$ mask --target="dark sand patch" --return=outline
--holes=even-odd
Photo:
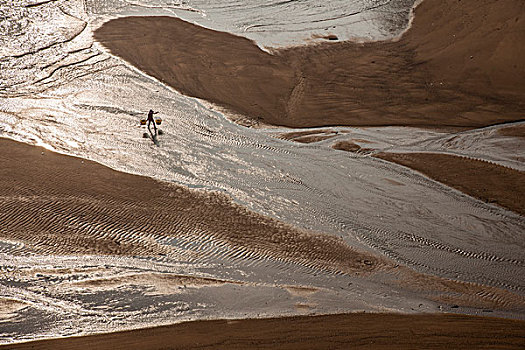
[[[325,35],[323,35],[315,34],[311,36],[313,40],[314,39],[323,39],[331,41],[336,41],[340,39],[334,34],[329,33]]]
[[[506,127],[498,129],[498,134],[505,136],[509,136],[516,137],[525,138],[525,124],[520,124],[522,125]]]
[[[27,349],[51,349],[55,350],[96,349],[101,350],[138,349],[276,349],[418,349],[523,349],[525,345],[525,322],[521,321],[486,317],[472,317],[447,314],[412,315],[390,314],[359,314],[350,314],[288,317],[267,319],[253,319],[234,321],[222,320],[189,322],[169,326],[82,337],[48,340],[0,346],[0,349],[22,350]]]
[[[307,136],[311,135],[320,134],[334,133],[334,132],[328,129],[323,129],[319,130],[315,130],[297,131],[280,134],[279,137],[286,140],[292,140],[299,137]]]
[[[477,283],[457,281],[419,273],[405,267],[399,267],[397,272],[398,276],[396,283],[412,292],[416,292],[436,302],[451,305],[456,305],[466,307],[472,307],[489,310],[523,310],[525,306],[525,297],[505,290],[490,286],[484,286]]]
[[[356,153],[370,153],[374,151],[374,149],[368,148],[364,148],[358,145],[351,141],[339,141],[332,146],[333,149],[339,150]]]
[[[336,143],[331,147],[337,150],[341,150],[351,152],[356,152],[360,150],[361,148],[360,146],[350,141],[340,141]]]
[[[339,132],[331,130],[325,129],[327,130],[312,130],[292,132],[280,134],[279,138],[291,141],[302,143],[313,143],[321,141],[335,137]]]
[[[301,143],[314,143],[326,140],[334,137],[336,135],[312,135],[308,136],[305,136],[294,139],[293,140],[293,141]]]
[[[398,41],[359,44],[348,42],[341,42],[281,50],[271,55],[261,50],[252,41],[229,34],[205,29],[177,19],[165,17],[127,17],[109,21],[95,32],[95,37],[115,54],[122,57],[140,69],[188,95],[205,99],[265,123],[295,127],[306,127],[336,125],[371,126],[402,125],[439,128],[474,128],[523,118],[525,106],[525,3],[520,0],[497,1],[493,0],[425,0],[416,9],[412,28]]]
[[[378,153],[376,157],[399,164],[417,170],[435,180],[457,189],[469,195],[490,203],[494,203],[525,216],[525,173],[520,171],[484,161],[446,154],[428,153]]]

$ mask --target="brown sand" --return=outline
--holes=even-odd
[[[361,147],[353,142],[349,141],[340,141],[336,143],[331,147],[337,150],[341,150],[349,152],[358,152],[361,148]]]
[[[374,149],[368,148],[364,148],[358,145],[351,141],[339,141],[332,145],[333,150],[334,149],[339,150],[356,153],[369,153],[374,151]]]
[[[421,172],[429,177],[486,202],[495,203],[525,216],[525,173],[520,171],[484,161],[451,155],[432,153],[378,153],[376,157],[403,165]]]
[[[284,50],[272,56],[262,52],[248,40],[208,30],[172,18],[123,18],[106,23],[95,35],[116,54],[187,94],[206,99],[266,123],[291,126],[356,125],[403,125],[441,127],[478,127],[522,118],[525,98],[523,1],[498,2],[494,0],[480,1],[425,0],[417,10],[413,28],[398,42],[364,44],[342,43]],[[350,272],[369,272],[391,267],[388,261],[351,249],[338,239],[301,231],[243,209],[222,195],[200,193],[136,176],[119,173],[93,163],[0,139],[0,182],[7,191],[0,198],[0,237],[21,241],[38,251],[53,254],[116,254],[148,256],[167,253],[158,244],[140,245],[117,234],[117,228],[148,234],[175,235],[191,231],[196,227],[233,246],[266,255],[337,271]],[[86,337],[34,342],[0,347],[8,349],[131,349],[224,349],[267,348],[296,349],[316,348],[433,349],[466,348],[525,348],[525,323],[521,321],[448,315],[425,315],[353,314],[236,321],[199,321],[164,327]],[[470,194],[509,207],[513,199],[506,182],[511,181],[517,193],[523,193],[522,173],[509,175],[508,169],[474,161],[442,159],[434,156],[383,155],[382,158],[410,166]],[[411,290],[425,290],[441,301],[469,305],[491,303],[475,297],[483,287],[406,272],[404,280]],[[460,168],[472,171],[487,171],[489,179],[479,180],[442,171]],[[521,298],[499,296],[510,293],[491,288],[489,293],[509,307],[524,302]],[[523,214],[523,200],[511,209]],[[99,227],[99,231],[86,230],[86,223]],[[217,283],[223,281],[196,281],[200,283]]]
[[[521,124],[521,125],[506,127],[498,129],[498,133],[501,135],[505,136],[518,137],[525,138],[525,124]]]
[[[152,179],[118,172],[93,162],[58,154],[36,147],[0,138],[0,182],[4,190],[0,196],[0,238],[18,241],[42,254],[83,254],[149,256],[172,253],[168,248],[145,238],[155,235],[186,237],[197,243],[202,232],[217,242],[227,242],[232,254],[250,255],[254,258],[270,257],[328,271],[339,272],[365,276],[378,271],[395,275],[400,287],[438,301],[459,305],[507,310],[524,307],[525,299],[521,296],[497,288],[423,275],[409,269],[397,267],[394,262],[368,253],[357,251],[338,238],[328,235],[303,231],[252,212],[235,204],[226,195],[193,191],[171,184],[156,181]],[[194,283],[224,283],[228,281],[213,280]],[[180,276],[171,276],[171,283],[178,283]],[[128,232],[143,238],[139,240]],[[116,280],[108,283],[120,283]]]
[[[410,291],[416,291],[419,295],[423,295],[427,298],[436,302],[454,306],[472,307],[482,309],[487,312],[491,312],[495,309],[506,310],[523,310],[525,305],[525,297],[513,293],[509,291],[490,286],[484,286],[476,283],[466,282],[460,282],[430,275],[425,275],[414,271],[401,265],[398,269],[396,283]]]
[[[43,254],[72,254],[133,255],[152,256],[169,253],[166,247],[156,244],[154,240],[137,241],[133,234],[143,237],[189,235],[190,239],[198,239],[202,232],[220,242],[226,242],[231,248],[232,255],[240,250],[258,256],[272,257],[321,269],[351,273],[368,273],[393,265],[387,260],[352,249],[339,238],[300,230],[272,219],[259,215],[233,203],[230,198],[222,194],[191,191],[183,187],[156,181],[152,179],[118,172],[93,162],[58,154],[39,148],[0,138],[0,183],[3,189],[0,195],[0,238],[19,241]]]
[[[329,135],[323,134],[325,135],[314,135],[304,136],[293,139],[293,141],[301,143],[314,143],[326,140],[334,137],[336,135]]]
[[[337,136],[337,131],[326,129],[321,130],[313,130],[299,131],[280,134],[279,138],[286,140],[302,143],[313,143],[321,141],[332,138]]]
[[[112,20],[96,31],[95,37],[115,54],[188,95],[203,98],[265,123],[295,127],[335,125],[405,125],[441,128],[446,127],[474,128],[523,118],[525,102],[525,4],[522,0],[425,0],[416,10],[412,28],[398,41],[361,44],[345,42],[281,50],[272,55],[265,53],[247,39],[198,27],[180,20],[166,17],[131,17]]]
[[[201,193],[147,178],[117,172],[93,162],[53,153],[43,149],[0,138],[0,181],[3,191],[0,197],[0,238],[19,241],[41,253],[50,254],[111,254],[152,256],[169,252],[154,243],[138,242],[122,232],[135,232],[144,237],[151,235],[182,235],[197,228],[217,240],[225,241],[235,248],[328,270],[357,274],[369,274],[379,270],[397,277],[398,288],[441,302],[466,306],[512,310],[523,307],[523,297],[500,289],[423,275],[406,268],[396,267],[387,260],[354,250],[338,239],[298,230],[235,205],[225,195]],[[348,344],[378,348],[406,347],[444,348],[453,345],[468,347],[484,345],[517,347],[524,338],[517,333],[524,325],[515,321],[448,316],[340,315],[317,318],[292,318],[265,320],[250,320],[234,323],[223,321],[197,322],[132,332],[13,345],[3,348],[69,348],[135,348],[244,348],[249,347],[312,348],[348,348]],[[230,281],[176,276],[136,275],[132,279],[165,279],[169,285],[186,284],[205,285],[226,283]],[[130,281],[117,279],[91,282],[90,288],[109,287]],[[300,304],[304,309],[311,306]]]
[[[0,349],[22,350],[27,349],[51,349],[56,350],[95,349],[99,350],[140,349],[284,349],[448,349],[523,349],[525,345],[525,322],[505,319],[460,316],[447,314],[439,315],[354,314],[343,314],[326,316],[304,316],[268,319],[229,321],[225,320],[188,322],[169,326],[99,335],[40,341],[1,346]]]

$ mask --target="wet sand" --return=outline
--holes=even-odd
[[[337,135],[337,132],[332,130],[326,129],[321,130],[312,130],[292,132],[280,134],[278,138],[291,141],[302,143],[313,143],[325,140],[332,138]]]
[[[372,149],[368,148],[364,148],[351,141],[339,141],[332,145],[332,149],[347,151],[347,152],[362,153],[369,153],[375,151]]]
[[[525,173],[523,172],[485,161],[445,154],[429,153],[378,153],[376,157],[403,165],[421,172],[431,178],[461,191],[474,197],[489,203],[494,203],[525,216],[525,199],[523,195],[525,191]]]
[[[504,135],[502,136],[518,137],[525,138],[525,125],[521,123],[521,125],[502,128],[498,130],[499,134]]]
[[[286,49],[267,54],[247,39],[198,27],[177,19],[165,17],[127,17],[110,21],[95,32],[95,37],[113,53],[123,58],[142,70],[188,95],[205,99],[252,118],[256,122],[295,127],[306,127],[336,125],[369,126],[402,125],[439,128],[473,128],[522,119],[525,105],[525,65],[522,58],[525,53],[524,2],[517,0],[501,1],[489,0],[478,1],[426,0],[416,8],[412,27],[400,40],[362,44],[346,42]]]
[[[0,349],[22,350],[27,349],[66,349],[70,350],[92,348],[101,350],[107,349],[276,349],[452,349],[522,349],[525,345],[525,321],[451,315],[415,315],[369,314],[360,313],[322,316],[309,316],[233,321],[222,320],[189,322],[169,326],[91,336],[39,341],[3,346]]]
[[[294,127],[339,126],[410,126],[452,130],[479,127],[523,119],[525,95],[525,64],[521,58],[525,53],[525,3],[513,0],[503,3],[492,0],[477,1],[425,0],[416,9],[412,27],[397,41],[358,44],[349,42],[333,43],[278,50],[269,55],[247,39],[195,26],[180,20],[166,17],[131,17],[112,20],[95,32],[95,37],[113,53],[188,95],[206,99],[252,119],[251,123],[239,117],[238,121],[247,125],[270,124]],[[445,171],[438,162],[426,163],[424,172],[420,167],[413,168],[484,201],[494,202],[522,214],[522,205],[515,201],[513,193],[524,194],[519,185],[513,189],[505,184],[510,175],[514,184],[522,178],[522,172],[497,170],[497,166],[474,161],[456,162],[455,167],[470,173],[474,168],[490,171],[490,179],[463,178],[462,185],[436,173]],[[283,134],[282,138],[304,143],[318,142],[331,138],[333,133],[318,131]],[[503,136],[522,137],[523,127],[508,126],[499,130]],[[333,148],[364,153],[371,151],[342,142]],[[496,188],[485,190],[492,183]]]
[[[166,247],[147,237],[174,237],[187,235],[191,238],[204,234],[229,245],[232,254],[237,253],[236,248],[255,257],[272,257],[334,272],[355,273],[368,273],[392,267],[393,263],[377,256],[355,250],[336,237],[300,230],[278,221],[255,213],[235,204],[224,194],[190,190],[178,185],[161,182],[145,177],[121,173],[96,163],[78,158],[57,154],[44,149],[0,138],[0,162],[4,165],[0,170],[0,182],[4,189],[0,199],[0,238],[21,242],[34,251],[44,254],[86,254],[142,256],[157,256],[170,253]]]
[[[234,257],[272,258],[330,272],[349,274],[366,278],[374,273],[393,278],[392,286],[408,293],[414,293],[435,301],[451,305],[502,310],[517,310],[525,306],[525,300],[522,296],[497,288],[425,275],[397,265],[394,261],[366,252],[355,250],[337,237],[301,230],[267,217],[252,212],[233,203],[230,198],[222,194],[190,190],[177,185],[161,182],[145,177],[122,173],[90,161],[51,152],[42,148],[2,139],[0,143],[0,160],[5,166],[0,169],[0,182],[4,190],[0,199],[0,239],[24,243],[26,249],[40,254],[61,255],[111,255],[152,257],[168,255],[176,258],[174,251],[167,245],[158,244],[152,237],[186,237],[191,241],[196,241],[204,233],[217,244],[228,243],[229,250]],[[213,284],[238,283],[234,280],[192,280],[183,283]],[[181,276],[164,276],[176,282],[187,277]],[[199,258],[185,255],[184,259]]]
[[[4,189],[0,199],[0,239],[20,242],[33,252],[54,255],[110,255],[156,257],[175,253],[168,246],[157,243],[152,237],[184,237],[196,243],[204,233],[218,244],[227,244],[232,255],[237,257],[272,258],[330,272],[342,273],[365,277],[375,273],[395,275],[395,285],[437,301],[465,306],[509,310],[525,306],[525,300],[522,296],[497,288],[471,283],[455,281],[418,273],[408,268],[400,267],[392,260],[352,248],[340,238],[325,234],[305,231],[248,210],[234,203],[224,194],[199,191],[145,177],[118,172],[94,162],[56,153],[37,147],[0,138],[0,162],[5,165],[0,170],[0,183]],[[213,280],[214,283],[237,282]],[[199,258],[187,255],[184,259]]]
[[[404,125],[440,128],[472,128],[522,118],[525,93],[524,66],[519,57],[523,23],[521,2],[467,1],[462,2],[427,0],[417,9],[413,28],[399,41],[367,44],[337,43],[278,51],[270,56],[245,39],[197,27],[173,18],[123,18],[107,22],[95,36],[114,53],[186,94],[209,100],[262,123],[290,126],[359,125]],[[142,177],[117,172],[95,163],[0,139],[0,163],[8,165],[0,169],[0,182],[7,191],[0,204],[0,237],[22,242],[37,253],[148,256],[171,254],[153,240],[145,244],[120,232],[138,232],[147,236],[175,236],[198,230],[256,257],[267,256],[325,270],[365,276],[372,273],[391,273],[396,267],[392,261],[353,249],[337,238],[300,230],[240,207],[223,194],[200,192]],[[201,321],[134,331],[13,345],[4,348],[148,348],[275,348],[348,348],[349,344],[364,348],[522,348],[525,344],[525,326],[522,321],[443,315],[354,314],[236,321]],[[524,304],[523,298],[503,290],[422,275],[407,269],[398,269],[399,283],[412,292],[419,292],[435,300],[469,306],[510,309]],[[510,198],[509,189],[497,187],[486,196],[488,200]],[[305,142],[315,142],[332,136],[327,135],[295,135]],[[414,158],[409,165],[414,168],[428,160]],[[456,161],[437,157],[444,167]],[[195,283],[224,283],[233,281],[206,280]],[[353,148],[353,144],[341,144],[340,149]],[[523,203],[518,201],[518,209],[523,211]],[[496,179],[502,174],[492,170]]]

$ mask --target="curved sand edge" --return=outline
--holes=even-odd
[[[114,54],[123,58],[140,69],[188,95],[207,100],[263,123],[294,127],[306,127],[336,125],[369,126],[402,125],[439,128],[451,127],[474,128],[523,118],[525,95],[525,65],[521,59],[525,50],[523,24],[524,3],[515,0],[503,3],[493,0],[475,1],[425,0],[416,9],[412,27],[397,41],[377,42],[362,44],[343,42],[280,50],[271,55],[259,49],[252,41],[226,33],[213,31],[171,17],[127,17],[109,21],[95,32],[95,37]]]

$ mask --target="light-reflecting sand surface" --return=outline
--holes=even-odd
[[[205,27],[244,36],[255,41],[263,48],[278,47],[330,40],[351,40],[362,41],[386,39],[400,35],[406,28],[410,20],[410,11],[416,0],[385,1],[381,0],[364,0],[356,1],[334,0],[322,2],[311,0],[306,1],[242,0],[213,1],[208,0],[170,1],[163,0],[145,1],[85,0],[88,13],[111,15],[118,13],[125,15],[165,15],[178,17]]]
[[[121,2],[81,0],[75,1],[53,1],[34,6],[32,0],[15,7],[6,2],[0,5],[7,18],[1,22],[0,95],[0,135],[96,161],[122,171],[144,175],[194,188],[223,192],[245,207],[301,228],[339,237],[351,246],[381,256],[424,273],[502,288],[524,296],[525,222],[519,215],[471,198],[406,169],[375,158],[331,149],[334,140],[365,140],[379,150],[460,152],[523,170],[523,161],[505,137],[489,130],[467,132],[450,141],[437,133],[408,128],[338,128],[336,137],[316,145],[299,144],[273,137],[281,130],[252,130],[233,124],[207,104],[183,96],[108,53],[92,40],[92,31],[104,21],[119,14],[165,14],[170,12],[218,29],[227,29],[259,40],[260,46],[295,43],[317,33],[328,22],[337,36],[372,38],[399,34],[405,26],[388,27],[380,13],[372,12],[375,2],[360,1],[358,8],[370,9],[355,16],[371,20],[349,20],[353,3],[328,2],[318,20],[318,11],[308,7],[287,5],[288,11],[298,11],[297,21],[285,28],[267,25],[276,10],[262,5],[255,9],[237,1],[218,6],[208,2],[188,2],[167,6],[162,2]],[[223,246],[207,235],[183,237],[178,240],[159,242],[170,249],[171,257],[111,257],[44,254],[14,241],[0,241],[0,304],[5,311],[0,316],[1,342],[104,331],[209,317],[241,317],[308,312],[373,311],[435,311],[439,305],[417,295],[403,294],[384,286],[380,275],[367,279],[327,271],[301,263],[254,255],[248,250]],[[161,112],[163,135],[158,136],[159,147],[142,134],[147,131],[137,124],[150,108]],[[392,13],[402,13],[406,22],[413,2],[408,2]],[[494,314],[524,318],[524,308]],[[473,314],[480,310],[463,308],[451,310]],[[284,33],[282,37],[269,35],[275,31]],[[352,27],[359,24],[362,32]]]

